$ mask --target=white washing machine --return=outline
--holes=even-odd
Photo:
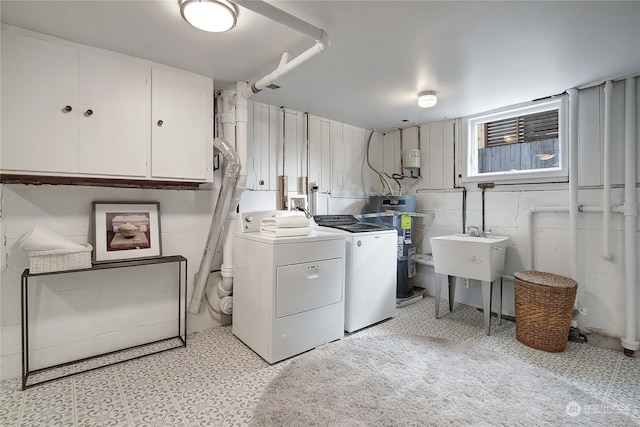
[[[343,337],[344,333],[344,313],[345,239],[343,235],[313,230],[309,236],[277,237],[263,235],[259,231],[260,219],[273,215],[274,211],[241,213],[240,230],[235,233],[234,248],[234,275],[232,333],[269,363],[274,363]]]
[[[371,224],[359,222],[353,215],[315,215],[314,219],[320,230],[327,230],[346,236],[345,320],[344,329],[348,332],[352,332],[394,316],[396,312],[397,246],[397,233],[395,229],[381,224]]]

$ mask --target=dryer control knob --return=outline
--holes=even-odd
[[[251,222],[253,221],[253,217],[249,216],[246,216],[245,219],[246,222]]]
[[[359,239],[357,242],[357,246],[360,247],[362,246],[362,243]]]

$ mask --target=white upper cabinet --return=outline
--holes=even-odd
[[[153,67],[152,74],[152,151],[151,155],[152,177],[157,178],[171,178],[191,180],[206,180],[210,172],[207,164],[212,156],[213,109],[213,88],[211,80]]]
[[[78,89],[79,75],[79,53],[77,49],[40,40],[7,31],[2,31],[1,42],[1,103],[2,125],[1,166],[2,170],[11,173],[19,171],[48,172],[60,172],[77,171],[79,166],[78,146],[79,136],[78,127],[80,106]]]
[[[77,109],[80,125],[79,153],[80,157],[79,173],[88,174],[145,177],[147,172],[146,159],[146,142],[148,138],[147,127],[147,81],[148,67],[135,63],[100,55],[82,52],[80,58],[80,102]]]
[[[213,145],[213,84],[211,79],[123,55],[79,45],[11,27],[2,26],[2,111],[2,138],[0,168],[3,174],[142,179],[207,182],[212,180]]]

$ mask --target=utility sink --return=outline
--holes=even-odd
[[[434,270],[438,276],[435,281],[435,317],[439,319],[439,312],[442,284],[447,285],[449,297],[449,311],[453,310],[455,292],[456,276],[480,281],[482,286],[484,319],[486,334],[490,334],[493,285],[494,280],[498,284],[500,293],[498,298],[497,311],[499,323],[501,323],[502,304],[502,281],[496,281],[503,276],[506,244],[509,238],[505,236],[496,236],[478,237],[467,234],[455,234],[430,238],[433,257]]]
[[[477,237],[466,234],[454,234],[430,238],[435,272],[441,274],[491,282],[501,277],[504,271],[505,251],[506,245],[509,238],[505,236],[495,236]]]

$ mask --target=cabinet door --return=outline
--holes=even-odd
[[[1,94],[2,129],[1,134],[1,170],[8,173],[25,171],[34,173],[53,172],[76,172],[78,168],[78,121],[81,108],[78,101],[79,62],[77,49],[2,30],[1,54]]]
[[[80,77],[80,139],[79,143],[80,161],[80,172],[91,174],[140,177],[145,177],[147,173],[147,143],[149,138],[147,108],[147,67],[137,63],[90,53],[82,53],[80,59],[81,68]]]
[[[212,144],[212,80],[180,74],[153,67],[152,72],[151,174],[155,178],[181,179],[203,181],[208,180],[212,152],[207,147]]]

